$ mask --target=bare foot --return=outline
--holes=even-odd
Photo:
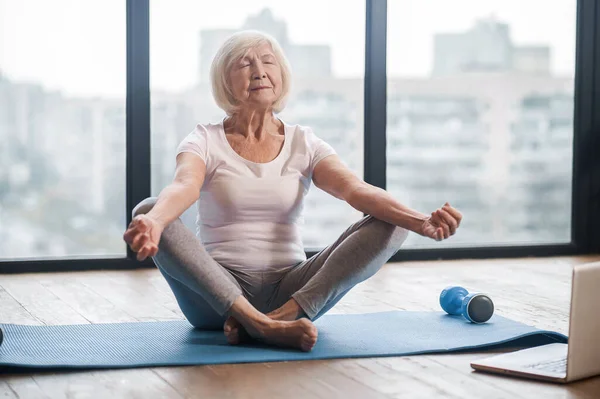
[[[247,333],[245,329],[235,318],[230,316],[225,322],[224,325],[223,330],[229,344],[236,345],[244,341],[248,337]]]
[[[310,320],[304,318],[293,321],[284,321],[272,320],[255,330],[252,327],[247,330],[252,337],[260,339],[268,343],[284,347],[291,347],[300,349],[307,352],[311,350],[317,342],[318,330]]]
[[[296,301],[292,298],[281,307],[268,313],[267,312],[267,316],[274,320],[285,321],[293,321],[299,319],[305,315],[303,310]]]
[[[240,295],[235,300],[228,312],[232,317],[226,320],[224,327],[224,332],[230,342],[235,343],[239,342],[242,329],[239,325],[241,324],[249,335],[254,338],[273,345],[296,348],[306,351],[310,351],[316,343],[318,334],[317,329],[311,321],[307,319],[302,319],[291,321],[284,321],[274,320],[268,316],[260,312],[250,304],[244,296]]]

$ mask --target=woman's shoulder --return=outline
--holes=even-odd
[[[180,151],[191,146],[196,147],[200,147],[205,151],[211,141],[211,136],[218,134],[219,124],[217,123],[197,123],[192,130],[184,137],[182,139],[179,145],[178,151]]]
[[[218,134],[220,128],[220,124],[211,122],[209,123],[198,123],[194,126],[192,130],[188,132],[184,138],[183,136],[182,142],[205,142],[210,141],[211,136],[214,136]]]
[[[295,135],[306,135],[307,132],[312,130],[310,127],[305,125],[292,123],[280,119],[287,131],[291,132]]]
[[[314,135],[313,129],[309,126],[301,124],[294,124],[283,121],[282,122],[284,125],[286,130],[292,138],[292,141],[297,142],[309,142]]]
[[[283,122],[287,129],[290,133],[292,137],[292,141],[298,143],[302,143],[307,146],[311,147],[323,140],[314,132],[313,128],[307,125],[299,124],[291,124]]]
[[[200,135],[209,134],[215,134],[219,132],[223,125],[221,120],[220,122],[216,122],[198,123],[195,126],[193,130],[190,134],[196,134]]]

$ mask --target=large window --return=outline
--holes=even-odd
[[[596,111],[600,98],[598,21],[600,6],[596,0],[487,0],[329,0],[325,1],[227,0],[216,2],[189,0],[0,0],[0,272],[140,267],[122,239],[133,205],[150,195],[155,196],[173,180],[176,146],[199,123],[219,122],[224,116],[212,99],[208,74],[213,55],[226,37],[241,29],[265,30],[280,42],[293,68],[292,93],[287,107],[280,116],[286,123],[312,126],[316,134],[333,146],[349,167],[361,178],[384,188],[400,201],[426,214],[448,201],[462,211],[465,217],[458,235],[440,243],[412,234],[393,260],[471,257],[585,254],[597,251],[600,240],[591,220],[598,220],[600,120]],[[307,252],[325,247],[362,214],[313,186],[306,200],[303,239]],[[186,225],[195,232],[197,212],[193,206],[182,215]]]
[[[277,39],[289,60],[293,71],[293,87],[288,106],[280,116],[285,122],[311,126],[317,135],[333,146],[344,161],[357,175],[362,176],[363,160],[363,87],[365,43],[365,1],[308,1],[298,2],[262,0],[258,2],[239,1],[201,2],[193,0],[169,2],[154,0],[150,2],[150,56],[151,86],[152,194],[157,195],[172,180],[175,164],[175,150],[178,143],[199,123],[219,122],[225,113],[215,106],[210,90],[209,70],[212,59],[218,48],[227,37],[238,30],[253,29],[265,31]],[[323,247],[334,241],[341,232],[363,215],[313,186],[306,200],[305,209],[304,243],[307,248]],[[195,232],[196,209],[192,207],[182,216],[186,225]],[[344,18],[339,17],[343,8]]]
[[[474,246],[512,244],[569,243],[571,239],[571,213],[576,7],[576,0],[544,1],[478,1],[463,0],[388,1],[388,27],[387,180],[387,189],[400,200],[427,214],[448,201],[464,213],[464,223],[459,234],[441,244],[413,234],[408,240],[406,246]]]
[[[121,0],[72,1],[62,0],[0,0],[0,260],[86,258],[124,256],[126,248],[121,238],[125,224],[125,49],[125,2]]]

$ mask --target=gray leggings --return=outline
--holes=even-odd
[[[398,251],[408,234],[407,230],[392,225],[370,216],[366,216],[349,227],[334,243],[307,260],[281,269],[248,273],[228,268],[215,261],[208,253],[199,239],[178,219],[167,226],[162,234],[158,253],[152,258],[167,281],[184,315],[193,326],[204,329],[221,329],[226,318],[228,310],[239,295],[244,295],[253,306],[263,313],[267,313],[278,308],[293,297],[310,320],[315,320],[329,310],[355,285],[371,277]],[[133,211],[133,216],[146,213],[155,205],[156,197],[150,197],[138,204]]]

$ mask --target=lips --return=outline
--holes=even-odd
[[[258,87],[252,88],[249,90],[253,91],[257,91],[265,89],[270,89],[270,87],[266,86],[260,86]]]

